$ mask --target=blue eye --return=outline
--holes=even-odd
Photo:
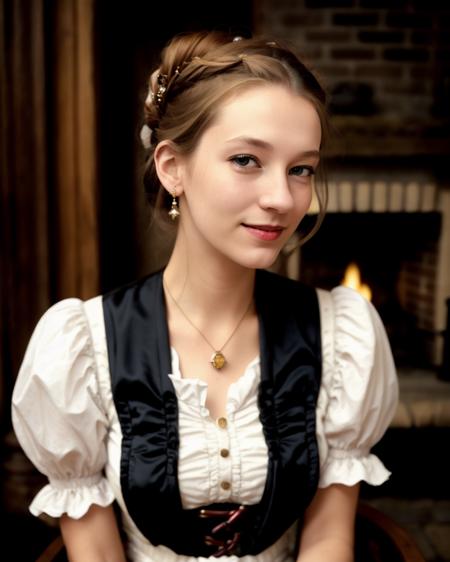
[[[294,166],[290,171],[291,174],[300,177],[307,177],[311,176],[315,174],[315,171],[313,167],[309,166]]]
[[[245,154],[241,154],[239,155],[233,156],[230,160],[242,168],[246,168],[250,167],[248,164],[253,161],[257,166],[258,164],[256,158],[250,155]]]

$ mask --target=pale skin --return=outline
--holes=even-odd
[[[213,419],[225,415],[228,387],[241,376],[247,366],[259,353],[257,316],[251,303],[256,269],[270,267],[308,210],[312,195],[312,174],[318,165],[321,136],[320,120],[312,103],[282,86],[266,85],[251,88],[230,99],[224,104],[210,127],[206,130],[193,154],[183,158],[169,141],[162,141],[155,150],[155,163],[161,183],[169,192],[178,195],[181,213],[175,246],[164,274],[164,282],[189,318],[208,339],[214,348],[220,349],[247,310],[243,320],[223,351],[229,362],[220,374],[209,364],[212,348],[181,312],[166,292],[166,301],[170,341],[180,357],[180,369],[184,378],[200,378],[208,384],[206,405]],[[353,529],[359,486],[332,485],[317,492],[305,515],[298,562],[351,562],[353,558]],[[61,518],[61,528],[71,562],[123,562],[125,558],[112,508],[93,507],[78,521],[65,517]],[[276,238],[267,241],[261,233],[268,225],[280,227]]]

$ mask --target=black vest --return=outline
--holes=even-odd
[[[175,391],[168,374],[172,371],[170,349],[161,271],[104,295],[103,305],[113,396],[123,434],[121,464],[121,488],[128,511],[139,529],[153,545],[162,544],[180,554],[194,556],[218,556],[217,547],[205,543],[205,537],[218,522],[202,519],[199,509],[183,509],[178,484],[178,409]],[[316,438],[315,412],[321,374],[320,318],[316,293],[313,288],[262,270],[257,270],[255,285],[255,300],[259,321],[261,379],[258,392],[258,403],[263,430],[269,453],[267,478],[261,502],[250,507],[240,521],[233,545],[227,552],[243,556],[247,554],[256,555],[271,545],[297,520],[301,519],[317,488],[319,472],[319,462]],[[223,507],[232,510],[236,505],[201,506],[208,510]]]

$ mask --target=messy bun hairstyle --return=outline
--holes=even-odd
[[[246,88],[267,83],[283,85],[307,99],[315,106],[320,119],[322,130],[322,148],[328,135],[325,92],[312,73],[286,45],[265,39],[232,37],[225,33],[204,31],[177,35],[163,49],[159,66],[152,74],[149,81],[149,91],[145,104],[145,124],[140,135],[148,151],[144,174],[144,184],[147,200],[153,208],[158,223],[170,222],[167,215],[172,198],[161,185],[157,175],[153,157],[154,150],[159,142],[170,139],[182,155],[187,155],[193,152],[206,128],[210,125],[221,106],[230,96]],[[309,239],[317,230],[322,222],[326,207],[327,195],[326,182],[320,164],[315,176],[315,190],[319,206],[319,214],[314,228],[303,240]]]

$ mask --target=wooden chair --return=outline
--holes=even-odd
[[[409,533],[388,516],[379,510],[360,501],[358,508],[356,520],[355,562],[426,562],[416,543]]]
[[[36,562],[66,562],[68,561],[63,541],[61,536],[57,536],[45,549],[36,560]]]
[[[360,501],[358,508],[356,520],[355,562],[426,562],[412,537],[400,526],[379,510]],[[58,536],[50,543],[42,554],[37,558],[36,562],[68,562],[62,538]]]

